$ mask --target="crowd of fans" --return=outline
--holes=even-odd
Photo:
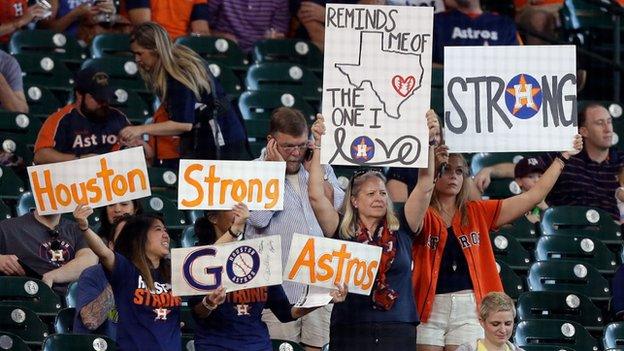
[[[301,111],[282,106],[271,113],[266,146],[257,161],[286,161],[286,181],[283,211],[248,211],[243,203],[228,211],[208,211],[194,223],[198,244],[209,245],[276,234],[282,237],[282,259],[285,266],[293,233],[330,237],[382,247],[380,267],[370,296],[349,294],[345,286],[336,286],[329,305],[313,309],[293,307],[306,287],[298,282],[252,289],[247,293],[226,293],[222,288],[187,301],[196,320],[195,350],[271,350],[270,339],[290,340],[314,351],[329,343],[329,350],[520,350],[508,341],[513,331],[515,308],[510,298],[502,292],[489,233],[525,215],[534,224],[549,206],[580,205],[602,209],[620,222],[624,199],[624,155],[612,148],[613,128],[610,112],[598,103],[589,103],[578,112],[579,135],[572,142],[577,151],[526,157],[519,162],[486,167],[472,177],[465,157],[459,154],[449,154],[441,139],[438,118],[432,110],[425,115],[430,139],[428,168],[355,171],[346,187],[342,189],[331,165],[320,165],[320,144],[325,130],[323,117],[319,114],[311,128]],[[7,0],[0,3],[0,43],[7,43],[14,32],[28,28],[53,29],[87,43],[100,33],[124,33],[130,35],[130,48],[148,90],[161,101],[151,124],[132,125],[125,113],[111,106],[115,88],[107,72],[89,67],[75,72],[73,100],[45,120],[34,147],[35,164],[63,162],[140,145],[150,165],[177,170],[180,158],[237,159],[248,150],[244,125],[237,113],[214,117],[224,99],[223,87],[198,54],[172,40],[184,35],[209,35],[229,38],[248,54],[259,39],[293,37],[307,39],[323,50],[326,3],[435,6],[433,64],[444,65],[444,46],[542,44],[541,38],[518,35],[517,24],[547,37],[553,36],[560,21],[556,13],[564,1],[513,1],[518,14],[515,19],[483,10],[478,0],[363,0],[359,1],[287,0],[122,0],[119,5],[110,0],[51,0],[29,5],[26,0]],[[63,295],[69,282],[78,281],[78,300],[73,332],[104,334],[116,340],[121,350],[180,350],[180,298],[171,294],[171,272],[168,257],[171,239],[161,217],[144,213],[139,200],[110,205],[100,211],[101,224],[97,234],[88,223],[94,210],[81,205],[73,212],[74,222],[58,215],[40,215],[36,211],[0,222],[0,274],[39,278]],[[0,50],[0,109],[28,113],[20,67],[13,57]],[[481,195],[493,178],[515,178],[523,193],[503,200],[481,200]],[[624,310],[624,291],[614,285],[615,307]],[[624,270],[613,281],[624,279]]]

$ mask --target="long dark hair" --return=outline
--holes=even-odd
[[[114,229],[114,223],[112,223],[108,220],[108,216],[106,210],[108,206],[106,206],[101,208],[99,213],[100,223],[100,227],[98,231],[98,235],[103,238],[108,238],[111,234]],[[143,208],[140,201],[136,199],[130,201],[133,203],[135,211],[132,215],[139,215],[143,213]]]
[[[198,245],[213,245],[217,239],[217,235],[215,225],[210,219],[217,215],[218,211],[206,211],[206,214],[202,217],[197,218],[194,224],[194,228],[195,234],[198,240]]]
[[[160,217],[154,214],[143,214],[129,218],[115,242],[115,251],[129,259],[137,268],[139,272],[149,289],[154,290],[154,280],[151,271],[154,268],[146,254],[146,250],[149,230],[156,220],[164,224],[164,220]],[[165,258],[161,258],[158,270],[166,282],[170,282],[170,261]]]

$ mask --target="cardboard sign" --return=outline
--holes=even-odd
[[[575,46],[553,46],[495,46],[473,47],[446,47],[444,69],[445,103],[444,114],[445,140],[452,152],[504,152],[559,151],[572,150],[573,136],[577,133],[576,66]]]
[[[288,259],[284,272],[284,280],[293,281],[311,285],[329,288],[336,288],[335,284],[346,283],[350,293],[369,295],[373,286],[379,265],[382,250],[380,247],[353,242],[314,236],[310,236],[294,233]]]
[[[178,195],[178,209],[230,209],[237,203],[242,202],[246,204],[250,210],[283,210],[283,199],[286,162],[215,161],[211,160],[180,160]]]
[[[325,117],[327,132],[322,141],[321,162],[337,165],[355,165],[413,167],[427,167],[428,134],[425,116],[430,104],[433,7],[385,6],[374,6],[327,4],[326,9],[325,42],[322,112]]]
[[[175,296],[203,295],[223,285],[228,292],[251,288],[282,284],[281,243],[279,234],[256,239],[239,241],[217,245],[175,249],[171,250],[172,280],[172,290]]]
[[[93,208],[150,196],[151,192],[144,154],[141,147],[128,149],[76,160],[28,167],[27,170],[38,213],[43,215],[73,212],[79,204],[87,204]]]

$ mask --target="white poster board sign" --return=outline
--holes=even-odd
[[[288,259],[284,272],[284,280],[294,281],[305,284],[329,288],[336,288],[335,284],[346,283],[350,293],[369,295],[373,286],[379,265],[382,251],[380,247],[353,242],[314,236],[309,236],[295,233],[293,236]]]
[[[178,208],[186,210],[199,209],[226,210],[230,209],[237,203],[241,202],[246,204],[250,210],[283,210],[283,199],[286,162],[234,161],[194,160],[180,160],[179,170],[178,201]]]
[[[427,167],[428,135],[425,116],[430,106],[433,7],[343,5],[327,3],[326,13],[322,111],[327,131],[322,141],[321,162],[337,165],[356,165],[410,167]]]
[[[87,204],[93,208],[150,196],[151,192],[144,154],[141,146],[123,150],[70,161],[28,167],[27,170],[32,191],[38,213],[43,215],[73,212],[79,204]]]
[[[495,46],[473,47],[445,47],[444,77],[445,97],[444,108],[445,140],[451,152],[496,152],[563,151],[572,149],[573,136],[577,133],[576,68],[575,46],[554,46]]]
[[[279,234],[256,239],[239,241],[211,246],[171,249],[172,280],[172,290],[175,296],[184,296],[203,295],[221,286],[225,287],[227,292],[265,286],[282,284],[281,243]]]

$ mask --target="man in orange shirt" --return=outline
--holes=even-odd
[[[126,0],[122,4],[122,13],[127,13],[127,18],[135,25],[151,21],[155,22],[161,25],[165,28],[172,39],[190,34],[209,35],[210,31],[207,19],[208,13],[207,0]]]

